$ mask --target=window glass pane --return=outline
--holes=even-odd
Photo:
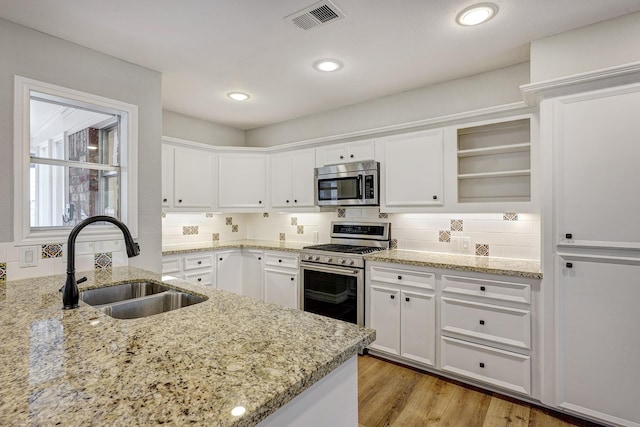
[[[32,157],[37,157],[114,165],[120,165],[119,155],[120,149],[119,136],[119,117],[113,114],[109,114],[93,111],[56,100],[45,99],[46,95],[31,91],[30,108],[30,152]]]
[[[119,171],[107,171],[32,163],[30,177],[30,209],[31,227],[71,227],[87,217],[98,215],[107,215],[120,218],[120,176]]]

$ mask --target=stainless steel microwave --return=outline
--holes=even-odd
[[[317,206],[379,206],[379,173],[380,167],[379,162],[360,162],[326,166],[315,169],[315,188]]]

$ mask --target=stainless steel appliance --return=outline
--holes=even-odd
[[[379,173],[380,167],[379,162],[361,162],[327,166],[315,169],[315,188],[317,206],[379,206]]]
[[[364,326],[364,282],[365,276],[364,255],[371,252],[388,249],[390,245],[390,223],[333,222],[331,226],[331,243],[305,247],[301,252],[301,265],[302,290],[300,298],[300,306],[307,311]]]

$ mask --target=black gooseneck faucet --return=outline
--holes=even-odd
[[[127,252],[129,258],[136,256],[140,253],[139,246],[134,241],[129,230],[124,223],[110,216],[94,216],[86,219],[76,225],[72,230],[69,236],[67,244],[67,276],[63,291],[63,309],[70,309],[78,308],[79,293],[75,276],[75,242],[79,232],[89,224],[97,222],[108,222],[114,224],[122,231]]]

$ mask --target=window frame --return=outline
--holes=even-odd
[[[66,242],[72,227],[51,227],[51,229],[31,228],[29,199],[30,189],[30,100],[32,91],[67,99],[84,108],[90,108],[121,115],[122,132],[120,136],[122,147],[120,162],[120,220],[126,224],[134,238],[138,238],[138,181],[137,177],[138,131],[138,107],[135,105],[72,89],[15,75],[14,80],[14,214],[13,222],[14,228],[14,245],[25,245]],[[94,224],[86,228],[78,237],[78,241],[96,241],[122,239],[121,233],[115,226]]]

